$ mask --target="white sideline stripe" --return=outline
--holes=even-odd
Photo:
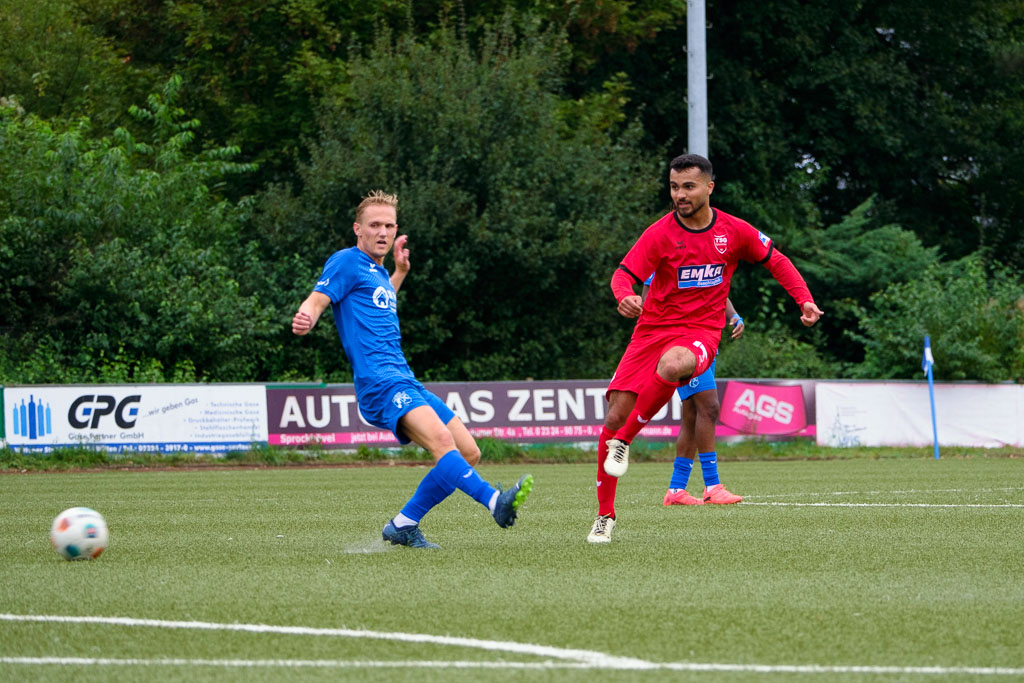
[[[515,662],[431,661],[250,660],[238,659],[217,660],[173,658],[139,659],[60,657],[0,657],[0,663],[14,664],[176,666],[263,667],[293,668],[306,667],[329,668],[465,668],[663,670],[700,672],[734,672],[830,674],[845,673],[950,675],[955,674],[1024,676],[1024,668],[990,667],[937,667],[778,665],[698,663],[683,662],[659,663],[639,659],[611,656],[598,652],[518,643],[409,633],[250,624],[171,621],[114,617],[43,615],[21,615],[0,613],[0,621],[82,623],[198,630],[217,630],[296,635],[320,635],[391,640],[457,646],[549,657],[568,661]]]
[[[799,503],[795,502],[759,502],[747,500],[742,504],[756,506],[779,506],[802,507],[874,507],[945,508],[1024,508],[1024,504],[943,504],[921,503],[854,503],[820,502]]]
[[[1,621],[80,623],[195,630],[226,631],[361,638],[444,645],[523,654],[589,663],[600,668],[652,668],[652,664],[643,660],[607,655],[601,652],[573,649],[565,649],[532,644],[424,634],[294,626],[280,626],[261,624],[234,624],[191,621],[172,621],[118,617],[44,615],[19,615],[6,613],[0,615]]]
[[[970,489],[958,488],[936,489],[907,489],[885,490],[853,491],[812,492],[792,493],[766,494],[757,497],[762,498],[801,497],[824,495],[878,495],[934,493],[949,493],[972,494],[1002,492],[1010,491],[1014,492],[1024,490],[1024,487],[1000,487],[996,488],[974,488]]]
[[[445,668],[468,669],[584,669],[601,668],[584,662],[559,662],[447,661],[443,660],[429,661],[302,660],[187,659],[175,658],[140,659],[136,658],[117,659],[113,658],[51,657],[0,657],[0,663],[14,664],[59,665],[172,666],[197,666],[243,668]]]
[[[193,659],[173,658],[142,659],[136,658],[30,657],[0,657],[0,664],[48,665],[151,666],[200,666],[234,668],[375,668],[486,669],[547,670],[560,669],[632,669],[701,672],[732,672],[824,674],[856,673],[873,674],[915,674],[948,676],[958,674],[1019,676],[1024,674],[1024,668],[986,667],[934,667],[849,666],[793,665],[745,665],[685,663],[659,663],[645,662],[643,666],[629,666],[607,667],[597,663],[579,662],[438,661],[298,660]]]

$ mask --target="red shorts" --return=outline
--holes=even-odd
[[[656,370],[659,359],[669,348],[677,346],[683,347],[693,352],[698,360],[693,376],[680,379],[680,385],[687,384],[692,377],[699,376],[708,369],[715,358],[721,335],[720,330],[712,331],[704,329],[638,325],[624,353],[609,385],[608,391],[626,391],[638,394],[651,375]]]

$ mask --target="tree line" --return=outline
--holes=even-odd
[[[399,296],[406,352],[416,373],[428,380],[608,377],[628,339],[631,322],[618,317],[608,285],[613,268],[643,229],[667,210],[667,161],[686,148],[686,0],[452,2],[285,0],[210,3],[140,0],[0,1],[0,383],[348,380],[351,376],[330,323],[298,342],[287,324],[330,252],[352,245],[352,209],[370,188],[398,193],[400,230],[410,235],[413,269]],[[731,296],[748,324],[742,341],[723,341],[718,372],[724,376],[906,378],[918,375],[923,335],[931,334],[939,379],[1020,380],[1024,375],[1024,88],[1024,15],[1012,0],[889,3],[839,0],[709,0],[708,7],[710,154],[717,173],[713,205],[749,220],[772,237],[800,268],[826,317],[814,330],[799,327],[795,305],[762,268],[740,267]]]

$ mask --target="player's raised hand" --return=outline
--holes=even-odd
[[[409,250],[405,246],[408,239],[408,235],[399,235],[394,242],[393,251],[396,271],[406,273],[410,270],[410,266]]]
[[[802,309],[801,322],[806,326],[813,326],[824,313],[812,302],[804,302],[802,305]]]
[[[642,310],[642,299],[638,294],[625,297],[619,301],[617,308],[618,312],[624,317],[629,318],[638,318]]]

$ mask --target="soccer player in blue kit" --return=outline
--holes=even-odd
[[[393,432],[401,444],[415,443],[431,453],[435,463],[401,511],[385,525],[382,535],[385,542],[417,548],[440,548],[426,539],[418,526],[423,517],[458,488],[489,509],[500,528],[511,527],[532,487],[533,477],[525,474],[514,487],[504,491],[483,480],[472,466],[479,462],[480,451],[467,428],[439,397],[428,391],[415,377],[402,352],[396,295],[410,268],[407,235],[397,236],[397,196],[379,191],[370,192],[357,207],[353,229],[357,239],[356,246],[335,252],[326,262],[321,277],[292,320],[293,334],[306,335],[330,305],[343,347],[352,366],[359,410],[368,423]],[[394,246],[395,272],[389,276],[382,262]]]

